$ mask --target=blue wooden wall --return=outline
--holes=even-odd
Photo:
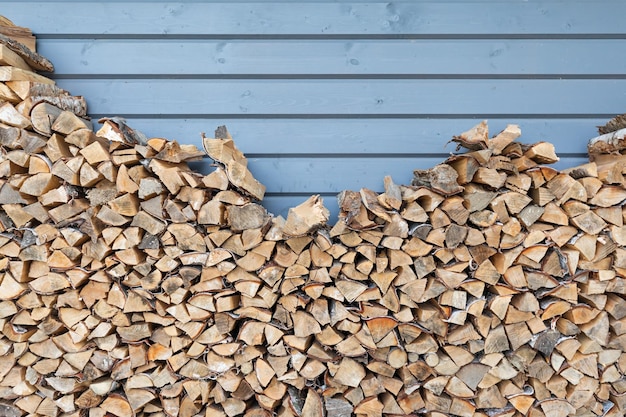
[[[454,150],[447,140],[486,118],[494,135],[509,123],[521,124],[523,142],[552,141],[562,159],[556,167],[566,168],[586,161],[586,142],[607,119],[626,110],[626,1],[440,1],[360,2],[118,1],[0,1],[0,13],[37,34],[39,51],[55,63],[57,83],[74,94],[86,96],[92,118],[120,115],[146,134],[200,145],[200,132],[211,134],[218,125],[226,124],[240,149],[249,157],[252,173],[269,188],[265,204],[274,214],[283,214],[312,194],[321,194],[334,215],[337,211],[336,195],[339,190],[367,188],[381,191],[383,177],[391,174],[396,183],[410,183],[413,169],[432,167]]]

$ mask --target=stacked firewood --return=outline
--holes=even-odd
[[[485,122],[452,139],[467,150],[426,171],[416,171],[412,185],[399,185],[385,177],[383,194],[365,189],[340,193],[340,220],[329,228],[327,211],[318,195],[290,210],[287,219],[270,215],[260,203],[266,190],[249,172],[246,160],[224,127],[202,141],[205,150],[160,138],[147,138],[116,117],[102,119],[95,134],[83,100],[56,87],[53,81],[32,71],[43,58],[2,44],[0,86],[0,416],[126,417],[137,416],[277,416],[320,417],[425,415],[434,416],[622,416],[626,409],[626,308],[626,233],[622,203],[626,198],[623,164],[588,164],[560,172],[544,165],[558,161],[551,143],[518,144],[520,129],[512,125],[490,139]],[[215,167],[208,175],[192,171],[187,161],[209,156]]]
[[[599,175],[595,162],[560,172],[542,165],[558,161],[553,145],[543,142],[528,146],[515,142],[521,131],[512,125],[491,139],[484,122],[453,140],[471,151],[455,156],[427,171],[416,171],[412,187],[398,187],[386,178],[385,193],[378,195],[370,191],[346,192],[339,198],[344,222],[333,228],[341,241],[356,254],[354,266],[345,267],[334,285],[363,285],[358,297],[368,294],[358,310],[375,320],[387,320],[393,342],[383,361],[390,365],[394,354],[402,357],[396,375],[401,376],[404,392],[413,384],[418,387],[424,409],[445,415],[466,416],[492,414],[512,416],[622,415],[626,406],[622,381],[626,364],[625,343],[621,326],[626,315],[623,303],[626,237],[621,204],[626,198],[624,186]],[[368,241],[377,249],[371,259],[359,255]],[[402,327],[415,326],[419,329],[414,340],[402,334]],[[387,405],[379,398],[369,399],[384,411]]]

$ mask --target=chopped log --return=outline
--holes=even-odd
[[[10,40],[17,42],[19,42],[31,50],[35,52],[35,47],[36,41],[35,37],[30,29],[24,27],[20,27],[16,25],[10,20],[4,16],[0,16],[0,32],[4,35]]]
[[[597,127],[600,134],[605,134],[619,130],[620,130],[626,127],[625,115],[621,114],[616,116],[612,119],[608,121],[605,125]]]
[[[49,137],[53,134],[52,126],[57,117],[62,113],[62,110],[55,106],[46,102],[42,102],[33,107],[30,114],[33,129],[38,133],[45,136]]]
[[[593,161],[594,156],[600,154],[606,154],[617,153],[626,148],[626,142],[624,141],[626,136],[626,128],[622,128],[618,130],[605,133],[589,140],[587,148],[591,161]]]
[[[333,380],[337,383],[351,387],[357,387],[366,375],[364,368],[357,362],[349,358],[344,358],[341,362],[334,376],[333,375]]]
[[[610,207],[618,205],[626,199],[626,190],[620,187],[610,186],[604,186],[598,190],[589,201],[589,203],[600,207]]]
[[[26,70],[12,66],[0,66],[0,81],[4,82],[13,81],[29,81],[50,84],[54,84],[54,81],[48,78],[31,71]]]
[[[9,35],[14,34],[13,30],[7,33],[7,28],[2,28],[0,36],[0,43],[21,57],[31,69],[49,72],[55,71],[53,65],[49,60],[35,52],[35,46],[34,39],[22,36],[15,38]],[[14,66],[13,64],[7,64]]]
[[[265,192],[265,187],[254,178],[247,168],[247,160],[243,155],[235,146],[233,141],[229,138],[228,131],[226,134],[227,138],[210,139],[203,136],[203,145],[207,155],[216,161],[225,165],[227,174],[230,181],[234,185],[258,200],[262,200]]]
[[[227,210],[227,215],[228,223],[233,231],[241,231],[262,228],[269,223],[270,218],[266,210],[261,206],[255,203],[249,203],[242,206],[230,206]]]
[[[283,228],[283,233],[289,236],[301,236],[312,232],[325,225],[329,218],[329,211],[323,205],[323,200],[317,195],[311,197],[297,207],[289,209],[288,216]]]
[[[20,103],[21,99],[14,91],[5,84],[4,83],[0,83],[0,100],[8,102],[12,104],[16,104]]]
[[[460,155],[458,156],[454,156],[448,159],[446,163],[454,169],[457,173],[457,183],[460,185],[464,185],[472,181],[476,172],[480,167],[479,162],[474,158],[467,155]]]
[[[528,151],[526,151],[524,155],[534,161],[540,164],[550,164],[560,161],[556,154],[554,146],[550,143],[546,142],[540,142],[531,146]]]
[[[504,149],[508,146],[521,135],[521,131],[518,125],[507,125],[505,129],[497,135],[492,138],[488,140],[488,146],[490,150],[492,150],[494,155],[500,155]]]
[[[453,136],[452,142],[457,142],[458,144],[457,151],[461,146],[471,150],[479,150],[487,148],[489,139],[488,136],[488,128],[487,121],[483,120],[482,122],[475,126],[471,129],[457,136]]]
[[[97,121],[103,125],[103,127],[99,129],[95,134],[114,142],[120,142],[130,144],[147,145],[147,139],[144,134],[128,126],[125,119],[118,117],[114,117],[110,118],[102,118]]]
[[[29,128],[31,125],[31,121],[27,118],[18,112],[12,104],[7,102],[0,106],[0,122],[10,126],[14,126],[23,129]]]
[[[498,172],[497,170],[485,167],[479,167],[476,171],[473,177],[473,181],[477,183],[487,185],[492,188],[497,189],[503,187],[507,179],[506,173],[502,172]]]
[[[11,50],[8,46],[4,44],[0,44],[0,65],[14,67],[29,71],[33,69],[17,54],[17,53]]]
[[[444,195],[451,195],[459,193],[463,191],[463,187],[459,185],[457,181],[458,175],[456,171],[449,165],[445,164],[441,164],[428,170],[415,170],[413,179],[411,185],[419,187],[421,186],[430,188],[435,191]]]
[[[165,144],[154,158],[160,159],[169,162],[177,163],[190,160],[198,159],[202,157],[203,153],[197,149],[194,145],[180,145],[176,140]]]
[[[303,417],[319,417],[324,415],[324,408],[320,396],[312,389],[308,389],[305,401],[300,414]]]
[[[87,129],[91,130],[92,128],[91,122],[80,118],[70,111],[65,110],[60,113],[51,126],[51,129],[56,132],[60,133],[64,135],[68,135],[72,133],[81,129]]]
[[[40,83],[32,81],[7,81],[5,84],[24,101],[33,97],[46,97],[65,96],[70,94],[52,83]],[[38,102],[38,99],[34,100]]]
[[[103,410],[117,417],[132,417],[134,413],[128,401],[123,396],[111,394],[104,400],[100,406]]]
[[[33,103],[46,102],[59,108],[65,111],[69,111],[81,118],[86,119],[87,115],[86,102],[84,98],[80,96],[71,96],[68,94],[53,95],[55,96],[43,95],[31,95],[29,98]],[[37,83],[36,85],[40,86],[45,84]],[[16,83],[23,83],[21,82],[13,82]]]

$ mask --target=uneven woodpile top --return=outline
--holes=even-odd
[[[147,138],[115,117],[103,119],[95,134],[82,99],[57,88],[51,80],[33,72],[24,52],[0,43],[0,327],[0,413],[4,416],[301,416],[398,415],[463,416],[622,416],[626,411],[626,304],[626,230],[622,205],[626,197],[621,156],[594,155],[590,164],[560,172],[546,166],[558,159],[551,144],[520,145],[517,125],[490,138],[485,122],[453,139],[468,150],[426,171],[416,171],[412,185],[398,185],[386,177],[384,194],[365,189],[340,193],[340,222],[329,227],[328,213],[317,195],[291,210],[287,219],[272,216],[258,203],[265,191],[246,167],[246,160],[223,127],[204,141],[205,152],[162,138]],[[215,170],[206,175],[191,171],[186,162],[206,155],[215,161]]]

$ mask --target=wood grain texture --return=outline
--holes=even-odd
[[[306,80],[210,80],[167,79],[62,79],[57,82],[63,88],[86,97],[90,111],[95,114],[210,115],[449,115],[506,115],[525,114],[537,116],[567,114],[581,115],[596,114],[618,114],[626,101],[626,80],[548,80],[534,79],[512,80],[331,80],[310,79]],[[595,96],[603,100],[589,100]]]
[[[101,34],[109,36],[122,34],[163,35],[228,35],[235,34],[258,35],[360,35],[463,34],[554,34],[561,35],[584,34],[624,34],[622,17],[626,12],[626,3],[616,0],[599,2],[579,1],[574,2],[512,1],[502,3],[484,0],[467,2],[459,1],[341,2],[336,3],[316,2],[201,2],[117,1],[111,2],[65,1],[9,1],[3,3],[5,10],[11,10],[11,18],[16,24],[33,28],[34,34]],[[67,25],[61,24],[62,20],[72,23]]]
[[[534,39],[407,39],[385,40],[273,40],[137,39],[44,39],[37,44],[43,55],[56,55],[55,74],[62,76],[111,75],[122,76],[131,75],[148,77],[156,75],[225,76],[239,75],[252,77],[261,75],[296,76],[336,75],[341,76],[395,76],[414,77],[469,76],[579,76],[584,75],[615,76],[623,73],[626,66],[626,57],[619,53],[606,60],[606,51],[623,48],[624,39],[581,39],[577,40],[551,39],[538,41]],[[133,59],[111,59],[117,56]]]
[[[447,141],[482,120],[474,118],[416,118],[412,117],[396,119],[388,118],[357,118],[343,117],[338,119],[284,118],[267,119],[229,118],[210,116],[202,118],[151,118],[129,117],[127,123],[150,137],[166,137],[201,147],[201,131],[209,135],[220,125],[225,125],[236,140],[238,147],[252,157],[262,156],[270,150],[272,155],[334,155],[341,154],[364,155],[377,154],[381,156],[392,154],[446,154],[454,151],[456,145]],[[490,134],[495,136],[509,124],[516,124],[522,127],[522,141],[529,143],[548,141],[555,144],[558,154],[586,153],[586,141],[597,133],[596,126],[603,124],[606,119],[598,118],[524,118],[503,116],[489,119]]]

